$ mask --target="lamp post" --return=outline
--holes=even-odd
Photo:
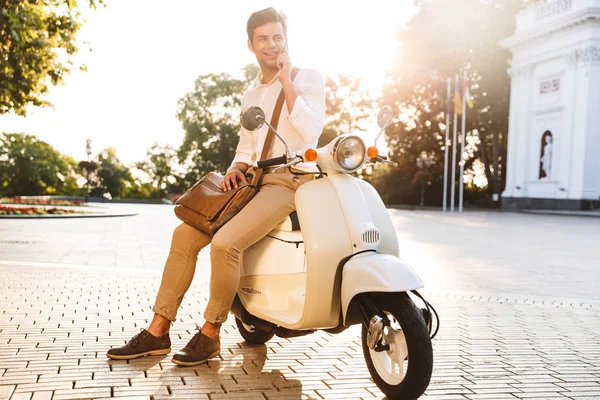
[[[89,194],[89,166],[91,154],[91,139],[87,138],[89,139],[86,139],[86,150],[87,156],[88,168],[86,168],[86,189],[85,200],[86,204],[88,202]]]
[[[426,180],[424,174],[423,169],[426,168],[428,169],[431,165],[432,160],[430,156],[423,150],[417,158],[417,165],[420,170],[421,180],[421,201],[420,205],[424,207],[425,184]]]

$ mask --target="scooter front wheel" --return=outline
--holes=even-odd
[[[362,341],[363,353],[370,373],[374,381],[381,391],[391,399],[415,399],[421,396],[428,386],[431,378],[433,366],[433,354],[431,341],[426,323],[421,312],[415,305],[406,293],[380,293],[373,296],[374,303],[378,310],[387,317],[389,324],[383,328],[383,334],[378,346],[374,350],[369,347],[369,333],[366,327],[362,326]]]
[[[254,344],[264,344],[268,341],[274,336],[274,332],[270,332],[258,330],[253,326],[244,324],[241,320],[236,317],[235,319],[236,325],[241,335],[247,343]]]

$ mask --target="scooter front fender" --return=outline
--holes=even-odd
[[[348,309],[352,300],[357,294],[371,292],[402,292],[422,288],[424,285],[418,276],[409,264],[394,256],[386,254],[368,253],[364,253],[350,259],[343,267],[341,294],[343,316],[344,324],[346,324]]]

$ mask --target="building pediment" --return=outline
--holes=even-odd
[[[575,26],[590,23],[600,23],[600,0],[555,0],[548,2],[540,3],[529,7],[520,13],[517,17],[516,29],[514,35],[500,41],[500,45],[505,48],[511,49],[535,40],[541,37],[565,30]]]

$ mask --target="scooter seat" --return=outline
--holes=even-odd
[[[290,232],[296,231],[300,231],[300,225],[297,213],[295,211],[292,213],[286,218],[276,227],[274,229],[276,230]]]

